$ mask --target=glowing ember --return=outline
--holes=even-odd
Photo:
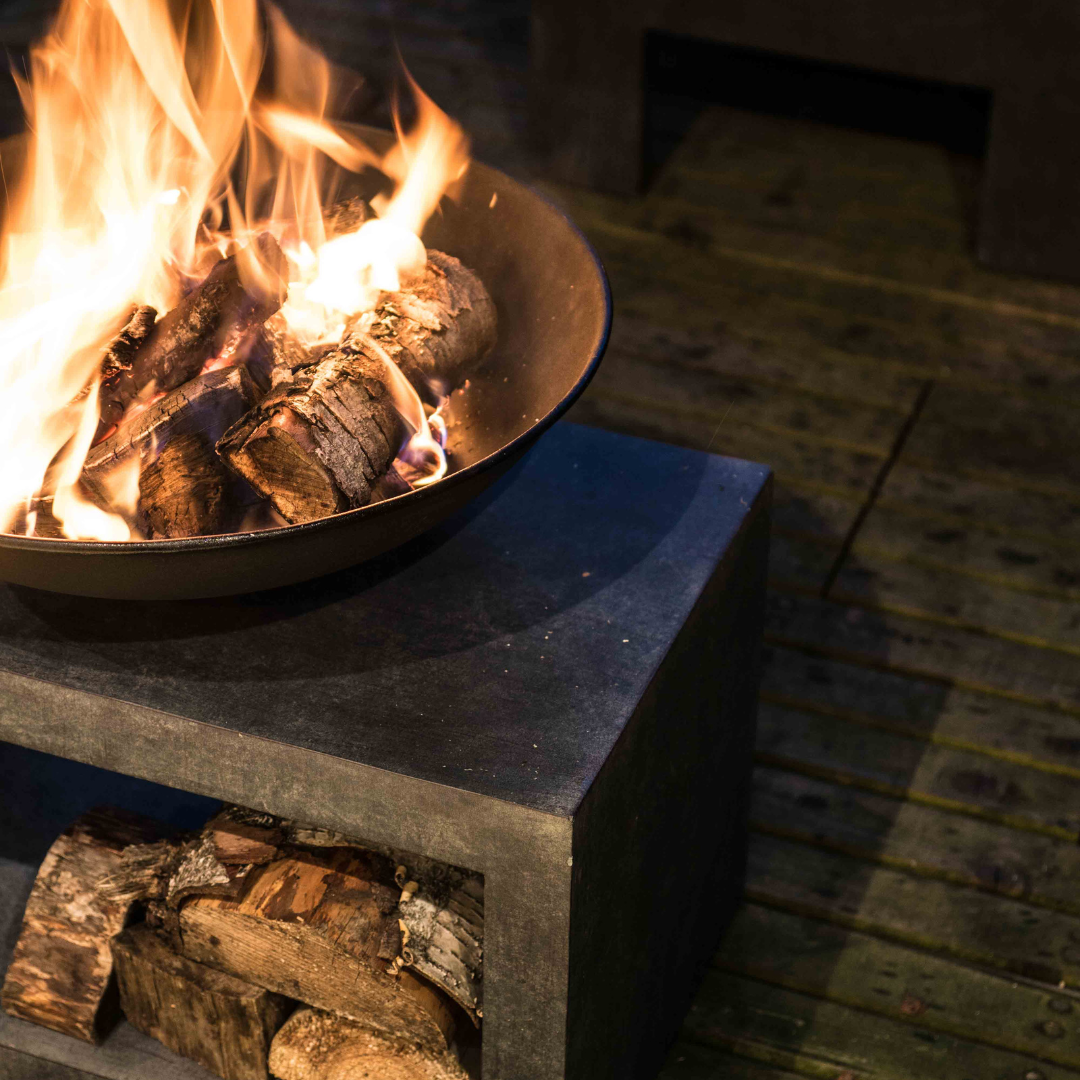
[[[418,121],[388,156],[376,155],[347,127],[327,120],[338,80],[326,60],[296,36],[277,9],[248,0],[65,0],[50,34],[32,49],[28,76],[18,80],[30,132],[2,149],[9,196],[4,225],[0,312],[0,527],[10,531],[20,520],[33,533],[35,496],[53,494],[52,511],[67,537],[130,540],[139,482],[138,461],[128,461],[108,480],[108,509],[87,499],[79,479],[88,450],[114,430],[98,423],[102,351],[139,304],[168,313],[223,255],[241,250],[236,272],[244,289],[273,291],[278,272],[254,236],[271,232],[287,257],[288,294],[279,316],[292,336],[307,347],[333,345],[347,333],[366,335],[384,293],[410,287],[425,272],[426,254],[418,235],[441,198],[469,165],[465,135],[414,85]],[[445,425],[437,412],[429,419],[413,386],[385,352],[388,390],[411,436],[399,455],[400,473],[413,484],[430,483],[445,474]],[[378,216],[332,239],[323,209],[343,170],[356,171],[376,165],[395,183],[392,195],[375,207]],[[241,361],[250,345],[240,329],[205,359],[203,374]],[[126,408],[123,423],[158,400],[151,388]],[[263,58],[272,60],[273,92],[264,90]],[[243,187],[234,181],[242,165]]]

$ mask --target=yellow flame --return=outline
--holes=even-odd
[[[341,87],[341,75],[294,33],[278,10],[266,5],[265,33],[258,0],[65,0],[49,34],[32,48],[27,76],[18,80],[30,132],[0,149],[9,194],[0,245],[0,527],[10,529],[49,474],[55,513],[69,537],[129,539],[133,504],[131,467],[115,487],[112,513],[86,500],[78,476],[97,424],[97,387],[102,351],[133,304],[151,304],[163,313],[176,303],[189,279],[204,274],[222,246],[222,224],[237,241],[268,224],[289,249],[293,280],[285,316],[307,340],[337,340],[348,318],[375,306],[380,294],[423,270],[425,256],[418,235],[446,189],[463,173],[468,161],[465,135],[413,84],[419,120],[393,153],[382,160],[349,130],[325,119]],[[360,170],[376,163],[397,185],[380,218],[327,244],[322,209],[336,182],[332,169]],[[418,400],[402,378],[393,387],[420,444],[432,438]],[[267,52],[274,54],[274,93],[264,98],[258,88]],[[231,181],[238,159],[244,163],[245,188],[238,194]]]

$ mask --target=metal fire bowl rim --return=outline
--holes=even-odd
[[[80,554],[158,554],[172,552],[188,552],[208,548],[233,548],[259,544],[277,538],[326,531],[348,526],[361,519],[375,519],[400,508],[403,500],[411,500],[415,507],[421,500],[448,489],[517,456],[565,414],[591,381],[604,354],[611,329],[613,305],[610,284],[598,253],[580,228],[548,197],[530,185],[521,182],[490,166],[481,167],[498,175],[501,181],[521,187],[555,213],[578,238],[591,259],[603,291],[604,313],[603,331],[583,373],[562,399],[546,414],[519,435],[496,451],[433,483],[383,501],[308,522],[254,531],[179,538],[125,541],[106,541],[45,538],[0,533],[0,547],[37,551],[51,550]]]

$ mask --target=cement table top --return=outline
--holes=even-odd
[[[562,816],[572,815],[715,568],[748,516],[769,475],[766,467],[562,423],[504,480],[455,519],[376,561],[303,585],[238,598],[168,603],[109,602],[0,585],[0,671],[130,704],[140,717],[149,709]],[[0,721],[0,737],[23,743],[18,726],[37,722],[9,715]],[[199,739],[199,725],[189,725],[169,739]],[[107,750],[96,761],[110,767]]]

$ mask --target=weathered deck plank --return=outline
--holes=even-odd
[[[992,969],[1004,970],[1053,986],[1080,987],[1080,918],[1004,896],[911,873],[816,846],[756,833],[751,842],[746,895],[753,901],[869,933],[927,951],[955,957]]]
[[[1078,1072],[1027,1054],[1019,1054],[916,1026],[743,977],[717,971],[709,973],[684,1027],[684,1037],[704,1044],[730,1049],[773,1065],[788,1068],[807,1076],[835,1080],[847,1069],[861,1080],[1016,1080],[1035,1073],[1045,1080],[1073,1080]]]
[[[774,646],[766,649],[762,696],[763,701],[824,713],[963,750],[968,750],[1080,779],[1080,726],[1073,716],[950,686]]]
[[[857,541],[828,594],[831,600],[877,611],[892,612],[974,631],[1046,649],[1057,649],[1080,658],[1080,604],[1068,597],[1048,596],[970,575],[956,574],[949,566],[935,567],[891,558],[867,549]]]
[[[751,904],[739,911],[713,961],[720,969],[859,1010],[965,1040],[986,1043],[1073,1069],[1080,1067],[1080,1031],[1075,1018],[1080,998],[1070,991],[1056,991],[974,967],[869,935],[804,917]]]
[[[772,836],[805,843],[916,874],[1023,900],[1028,903],[1072,915],[1080,914],[1080,848],[1073,842],[1007,828],[980,819],[815,778],[766,767],[756,769],[751,818],[754,829]]]
[[[764,764],[972,816],[1074,842],[1080,837],[1080,780],[1069,776],[1044,772],[998,758],[936,744],[829,715],[766,702],[760,705],[756,759]]]
[[[852,549],[853,558],[862,564],[877,559],[908,563],[925,569],[943,571],[958,577],[960,588],[966,576],[991,585],[1069,601],[1080,601],[1080,547],[1059,536],[1051,542],[1026,536],[1015,536],[983,528],[971,521],[959,527],[917,514],[903,512],[877,504],[862,524]],[[1017,513],[1029,502],[1026,497],[1015,498]]]
[[[822,655],[892,670],[1042,706],[1080,714],[1080,668],[1075,657],[1063,653],[987,636],[967,629],[927,622],[916,618],[884,612],[874,612],[813,598],[786,594],[771,598],[765,638],[772,643],[799,648]]]

